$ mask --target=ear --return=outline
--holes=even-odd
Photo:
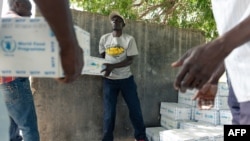
[[[124,28],[126,24],[123,22],[123,26]]]

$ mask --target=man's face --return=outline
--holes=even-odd
[[[20,3],[16,3],[14,11],[15,10],[19,16],[26,17],[30,17],[32,15],[31,10],[31,3],[29,2],[18,2]]]
[[[115,30],[122,30],[122,29],[124,26],[124,22],[122,18],[118,16],[114,16],[113,18],[112,16],[111,23],[114,31]]]

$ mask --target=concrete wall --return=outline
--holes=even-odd
[[[160,113],[159,115],[160,102],[177,102],[177,92],[173,88],[173,81],[178,69],[171,69],[170,64],[178,58],[188,49],[205,41],[204,37],[200,32],[188,30],[183,30],[162,25],[150,24],[144,22],[126,21],[127,25],[123,31],[134,36],[137,43],[138,49],[140,54],[134,61],[132,68],[138,87],[138,91],[145,123],[147,127],[160,126]],[[101,139],[102,133],[102,116],[103,112],[102,105],[102,78],[98,76],[83,75],[76,81],[70,84],[60,84],[52,79],[33,78],[32,86],[34,90],[34,96],[38,118],[39,128],[41,135],[41,141],[97,141]],[[91,55],[99,57],[98,50],[98,43],[101,35],[112,31],[108,17],[84,12],[72,11],[75,24],[80,26],[91,34]],[[116,125],[114,134],[116,138],[121,140],[133,136],[133,129],[130,122],[127,107],[121,96],[118,98]]]

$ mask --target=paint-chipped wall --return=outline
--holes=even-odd
[[[173,102],[177,102],[177,93],[173,88],[173,81],[178,69],[171,69],[170,64],[178,58],[188,49],[205,41],[203,34],[197,31],[178,29],[164,25],[150,24],[144,22],[132,21],[127,20],[124,32],[134,36],[139,50],[139,56],[135,58],[132,68],[133,73],[138,86],[138,91],[145,123],[147,127],[160,126],[160,113],[159,115],[160,102],[164,101]],[[33,78],[32,86],[34,90],[34,96],[38,118],[39,128],[41,135],[41,141],[97,141],[101,140],[102,132],[102,116],[103,112],[102,105],[102,78],[99,76],[94,76],[84,75],[74,82],[70,84],[60,84],[52,79]],[[101,35],[111,31],[110,20],[105,16],[72,10],[74,23],[90,33],[91,37],[91,56],[100,57],[98,53],[98,45]],[[133,136],[133,129],[129,119],[127,107],[121,96],[118,98],[116,125],[114,135],[121,140]]]

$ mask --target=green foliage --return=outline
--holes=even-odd
[[[79,7],[85,10],[93,13],[97,13],[105,15],[108,15],[110,12],[115,10],[120,12],[125,18],[135,20],[141,20],[152,23],[166,24],[172,26],[180,28],[186,28],[197,29],[203,31],[205,36],[206,36],[207,40],[211,40],[217,36],[217,32],[216,28],[215,23],[211,9],[211,0],[71,0],[71,4],[75,4]]]

